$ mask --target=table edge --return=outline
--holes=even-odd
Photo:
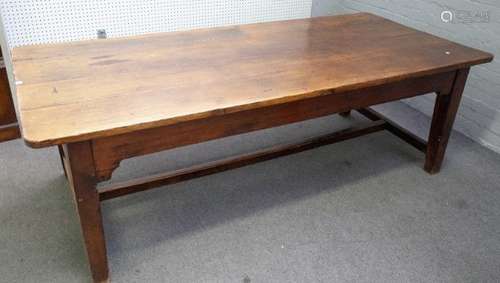
[[[418,77],[422,76],[433,75],[491,62],[494,58],[493,54],[478,50],[486,55],[484,57],[464,63],[428,70],[382,79],[354,84],[331,89],[323,89],[294,95],[271,99],[243,105],[238,105],[225,108],[221,108],[192,114],[139,124],[131,126],[119,127],[87,133],[77,134],[60,138],[48,139],[38,139],[29,135],[23,127],[23,117],[21,112],[20,115],[22,137],[26,145],[32,148],[40,148],[101,138],[148,129],[168,126],[179,123],[216,116],[220,116],[231,113],[287,103],[299,100],[317,97],[324,95],[331,95],[356,90]]]

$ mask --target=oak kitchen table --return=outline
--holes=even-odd
[[[36,148],[58,145],[66,173],[74,196],[94,282],[108,281],[109,276],[100,205],[101,201],[246,165],[383,130],[393,133],[426,154],[424,169],[431,174],[439,172],[470,66],[492,61],[491,54],[457,44],[367,13],[358,14],[146,35],[117,39],[83,41],[70,43],[21,47],[12,50],[22,134],[27,145]],[[97,184],[109,179],[122,160],[178,147],[337,113],[347,115],[354,109],[368,118],[366,123],[299,143],[279,146],[257,152],[177,171],[105,186]],[[424,141],[368,107],[377,104],[411,97],[436,92],[437,98],[428,141]]]

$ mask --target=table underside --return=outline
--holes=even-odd
[[[134,193],[260,162],[373,133],[386,130],[405,141],[426,154],[424,169],[431,174],[439,172],[469,70],[469,68],[413,78],[343,93],[333,93],[297,101],[207,118],[119,135],[65,144],[59,147],[63,166],[74,194],[93,278],[95,282],[106,282],[109,278],[109,273],[100,205],[102,201]],[[260,151],[176,171],[103,186],[98,185],[101,181],[109,180],[121,161],[125,159],[224,137],[292,123],[336,113],[346,116],[354,109],[369,119],[365,123],[298,143],[281,145]],[[385,117],[369,108],[372,105],[430,93],[436,92],[436,103],[428,141],[423,140]]]

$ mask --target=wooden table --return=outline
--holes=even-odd
[[[439,172],[470,66],[492,61],[493,56],[401,25],[371,14],[361,14],[286,21],[181,32],[153,34],[119,39],[87,41],[52,45],[28,46],[14,49],[13,56],[23,138],[29,146],[37,148],[57,145],[74,195],[94,282],[108,281],[108,267],[100,207],[101,201],[127,194],[239,167],[246,165],[383,130],[393,133],[426,154],[425,170],[430,173]],[[364,124],[295,144],[274,147],[270,149],[186,169],[102,187],[98,183],[109,179],[122,160],[178,147],[337,113],[348,115],[350,110],[357,110],[371,120]],[[435,92],[437,97],[429,138],[424,141],[367,107],[377,104],[425,94]]]

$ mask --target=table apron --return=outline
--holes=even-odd
[[[340,93],[326,91],[324,95],[277,105],[269,106],[184,122],[166,126],[96,139],[92,140],[92,148],[97,178],[101,181],[110,179],[113,171],[118,167],[120,162],[125,159],[220,138],[283,125],[293,123],[350,110],[435,92],[444,95],[450,93],[457,71],[452,71],[408,79]]]

